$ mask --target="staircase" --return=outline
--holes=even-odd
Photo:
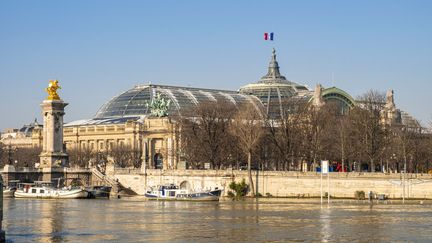
[[[101,172],[95,168],[93,168],[92,171],[92,176],[94,176],[100,180],[105,185],[107,185],[111,187],[110,197],[118,197],[118,193],[121,191],[122,187],[120,183],[116,179]]]

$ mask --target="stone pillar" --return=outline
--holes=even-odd
[[[148,140],[147,138],[143,138],[142,141],[142,154],[141,161],[142,159],[141,169],[141,173],[146,174],[147,167],[148,153],[147,151],[148,147]]]
[[[149,168],[154,169],[155,169],[155,165],[153,159],[154,159],[153,156],[154,156],[153,151],[153,142],[151,137],[149,140],[148,138],[148,162]]]
[[[167,147],[168,167],[166,168],[173,169],[174,169],[173,154],[173,139],[171,138],[167,138]]]
[[[43,149],[40,155],[40,168],[51,168],[68,167],[68,156],[64,150],[63,143],[63,125],[64,107],[68,105],[61,100],[44,100],[41,105],[43,113],[44,124],[43,131]]]

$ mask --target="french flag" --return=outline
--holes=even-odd
[[[269,33],[265,32],[267,33],[264,33],[264,40],[268,40],[273,41],[274,37],[274,33],[273,32]]]

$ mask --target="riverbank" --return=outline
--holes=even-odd
[[[334,204],[337,205],[368,205],[372,204],[377,205],[432,205],[432,199],[419,199],[411,198],[403,200],[401,199],[392,199],[382,200],[374,199],[370,201],[366,199],[364,200],[359,200],[351,198],[330,198],[330,205]],[[321,204],[321,199],[316,197],[312,198],[303,198],[281,197],[277,198],[273,197],[262,197],[254,198],[250,197],[246,197],[238,202],[257,203],[282,203],[305,204]],[[135,196],[121,197],[122,200],[137,201],[151,201],[146,198],[147,197],[140,195]],[[221,197],[219,202],[235,202],[231,198],[227,197]],[[327,198],[323,198],[323,206],[328,204]]]
[[[327,179],[325,176],[322,182],[324,195],[329,190],[330,197],[339,198],[356,198],[356,192],[364,192],[366,197],[371,190],[374,194],[385,195],[388,199],[415,198],[423,200],[428,199],[432,199],[432,175],[428,174],[395,174],[373,173],[359,173],[355,172],[339,173],[330,173],[329,186],[327,184]],[[138,170],[129,170],[113,170],[110,175],[118,180],[124,188],[129,188],[138,194],[143,195],[148,187],[171,183],[190,188],[212,188],[216,187],[223,188],[224,192],[223,196],[226,196],[229,189],[229,184],[233,181],[239,182],[244,179],[247,181],[247,171],[221,170],[147,170],[145,174]],[[292,198],[318,198],[321,194],[321,174],[313,172],[287,172],[265,171],[254,171],[253,176],[254,182],[257,187],[257,192],[264,196]]]

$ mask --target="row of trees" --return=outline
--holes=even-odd
[[[385,95],[375,91],[370,91],[359,98],[362,102],[345,114],[341,114],[341,110],[337,103],[329,102],[320,107],[315,107],[311,104],[298,99],[286,100],[281,109],[281,116],[272,119],[262,116],[263,112],[252,105],[237,107],[229,103],[214,102],[200,104],[196,109],[194,118],[181,118],[179,122],[181,129],[180,133],[183,157],[188,163],[191,168],[198,169],[203,168],[205,163],[209,163],[213,169],[235,168],[240,169],[245,165],[249,168],[272,170],[301,170],[306,164],[308,170],[315,170],[324,158],[338,164],[341,171],[367,171],[400,172],[406,164],[408,172],[427,172],[430,168],[429,162],[432,157],[432,137],[424,132],[420,126],[408,126],[401,124],[383,124],[382,118],[385,102]]]
[[[127,145],[123,146],[114,146],[110,149],[108,151],[98,152],[87,147],[83,148],[74,148],[67,151],[69,155],[69,162],[71,167],[75,167],[88,168],[96,166],[104,166],[109,156],[114,160],[116,166],[124,168],[125,167],[133,167],[138,168],[141,164],[141,151],[137,149],[133,149],[132,147]],[[42,150],[40,147],[31,147],[27,148],[23,147],[16,148],[12,146],[7,146],[0,143],[0,166],[2,167],[8,163],[17,167],[35,167],[36,163],[39,163],[39,156]]]
[[[108,160],[108,157],[112,158],[115,164],[115,166],[124,168],[127,167],[133,167],[137,168],[141,166],[141,151],[132,147],[128,145],[117,145],[107,150],[101,151],[97,151],[88,147],[82,148],[78,147],[68,150],[70,167],[91,168],[97,166],[105,166]]]
[[[39,155],[41,152],[41,148],[37,147],[24,147],[16,148],[13,146],[5,145],[0,142],[0,166],[2,167],[5,165],[10,164],[19,167],[34,167],[35,163],[39,163]]]

